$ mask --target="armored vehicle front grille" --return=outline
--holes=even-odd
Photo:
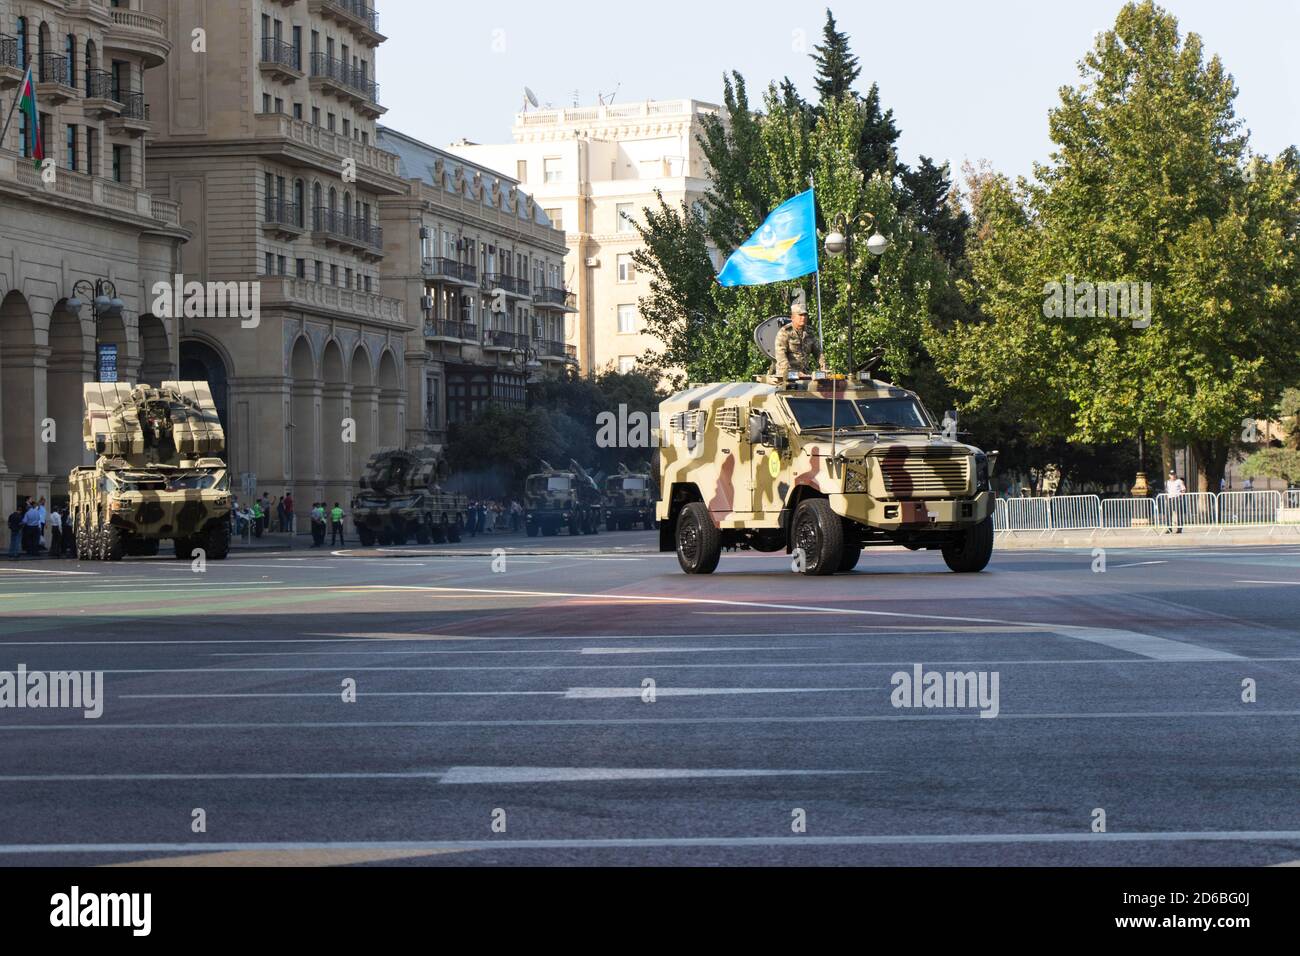
[[[895,497],[933,497],[961,495],[966,493],[968,486],[969,459],[965,457],[939,458],[913,457],[885,457],[879,460],[886,491]]]

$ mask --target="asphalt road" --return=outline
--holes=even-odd
[[[103,672],[103,716],[90,720],[74,709],[0,709],[0,865],[141,863],[526,864],[879,864],[1262,865],[1300,861],[1300,546],[1108,551],[1104,574],[1092,550],[999,552],[983,575],[951,575],[937,555],[867,551],[856,573],[824,579],[793,574],[784,555],[727,554],[713,577],[686,577],[646,532],[582,538],[478,540],[455,547],[239,553],[200,572],[169,557],[110,564],[40,561],[0,563],[0,670]],[[894,675],[914,670],[983,674],[988,713],[997,674],[996,717],[980,717],[980,706],[894,707]],[[1242,701],[1246,679],[1254,682],[1256,701]]]

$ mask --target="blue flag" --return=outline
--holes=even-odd
[[[788,200],[772,212],[758,230],[732,254],[716,278],[722,286],[746,286],[772,283],[800,277],[818,271],[817,245],[814,194],[811,189]]]

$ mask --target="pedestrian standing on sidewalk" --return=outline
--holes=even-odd
[[[23,512],[21,507],[16,506],[14,510],[8,517],[8,527],[10,532],[9,557],[18,558],[20,554],[23,526]]]
[[[291,535],[296,532],[296,521],[294,511],[294,500],[291,492],[287,490],[284,497],[285,510],[287,522],[286,529]]]
[[[45,497],[41,496],[38,504],[39,518],[39,535],[37,543],[37,551],[46,550],[45,539],[45,534],[48,521],[48,511]]]
[[[41,522],[40,513],[36,504],[30,497],[27,502],[27,508],[23,520],[23,550],[29,555],[34,557],[39,555]]]
[[[344,533],[344,512],[339,503],[336,501],[333,508],[330,513],[331,527],[331,539],[330,544],[333,548],[336,536],[339,546],[345,546]]]
[[[1185,504],[1186,484],[1172,469],[1166,482],[1166,493],[1169,504],[1169,525],[1165,533],[1170,533],[1176,527],[1176,533],[1182,534],[1183,528],[1183,508]]]
[[[53,509],[48,517],[51,530],[51,536],[49,552],[49,558],[61,558],[63,553],[63,520],[59,509]]]

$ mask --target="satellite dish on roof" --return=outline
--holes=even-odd
[[[539,108],[539,102],[534,92],[527,86],[524,87],[524,92],[526,103],[534,108]],[[528,108],[525,105],[525,110]]]

